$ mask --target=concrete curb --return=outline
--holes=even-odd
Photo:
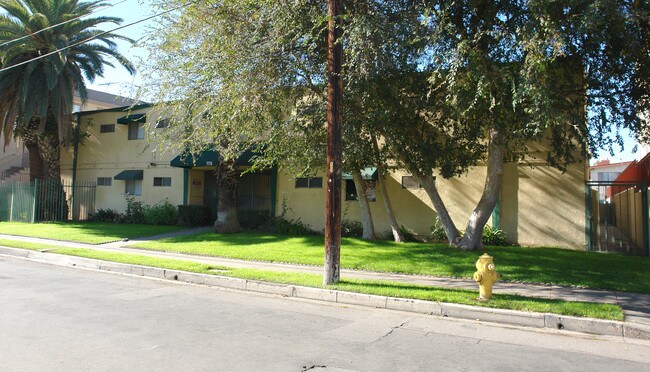
[[[112,262],[86,258],[4,247],[0,247],[0,256],[8,256],[52,265],[72,267],[148,277],[159,279],[216,287],[321,301],[419,313],[438,316],[481,321],[534,328],[547,328],[599,335],[614,336],[637,339],[650,340],[650,327],[642,324],[633,324],[624,322],[567,316],[554,314],[526,312],[410,299],[397,298],[291,285],[287,285],[215,275],[202,274]]]

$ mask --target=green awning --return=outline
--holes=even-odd
[[[124,116],[117,119],[117,123],[119,124],[123,124],[127,125],[131,123],[145,123],[146,121],[146,114],[130,114],[125,116]]]
[[[116,180],[143,180],[143,170],[125,170],[114,176],[115,181]]]
[[[186,155],[179,155],[172,159],[170,163],[172,167],[190,168],[194,167],[215,166],[219,163],[219,155],[217,151],[213,150],[208,150],[203,152],[196,158],[190,154]],[[241,166],[248,166],[252,165],[250,160],[256,154],[252,151],[248,150],[243,153],[237,160],[236,165]]]
[[[378,178],[377,169],[376,167],[366,167],[360,171],[363,180],[375,180]],[[353,178],[352,173],[344,173],[343,172],[342,179],[347,180],[352,180]]]

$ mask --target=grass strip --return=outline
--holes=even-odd
[[[73,248],[60,248],[51,252],[55,253],[145,266],[207,274],[218,275],[277,283],[329,289],[393,297],[425,300],[532,312],[545,312],[566,315],[615,320],[623,320],[624,316],[621,308],[617,305],[544,299],[504,294],[495,294],[492,300],[488,302],[480,302],[476,300],[477,291],[440,288],[411,284],[381,281],[350,279],[343,279],[340,283],[330,286],[322,286],[322,276],[309,274],[250,269],[243,269],[214,266],[188,261],[112,252]],[[220,270],[216,274],[213,270]]]
[[[5,239],[0,239],[0,246],[24,249],[31,250],[58,249],[62,246],[52,245],[48,245],[40,243],[29,242],[13,240]]]
[[[475,262],[480,254],[486,252],[494,256],[496,268],[504,281],[549,284],[642,293],[650,293],[650,258],[594,253],[555,248],[487,247],[482,251],[464,251],[442,244],[420,243],[396,243],[388,241],[367,241],[351,238],[343,238],[341,246],[341,268],[445,277],[471,278],[475,269]],[[135,248],[250,260],[317,265],[323,265],[323,236],[299,237],[247,232],[235,234],[202,233],[136,244]]]
[[[123,224],[92,222],[52,222],[35,224],[18,222],[0,222],[0,233],[5,234],[42,238],[65,241],[78,242],[90,244],[101,244],[121,240],[125,238],[131,239],[156,235],[169,232],[177,231],[188,227],[132,224]]]

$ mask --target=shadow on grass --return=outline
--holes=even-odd
[[[487,247],[482,251],[464,251],[441,244],[419,243],[397,243],[379,240],[370,242],[352,238],[343,238],[341,249],[341,265],[345,268],[385,272],[466,278],[471,278],[475,270],[475,261],[484,251],[494,256],[497,270],[502,276],[502,281],[509,281],[570,286],[581,286],[596,289],[607,289],[650,294],[650,259],[646,257],[636,257],[575,251],[556,248]],[[246,232],[234,234],[218,234],[210,233],[166,239],[160,242],[161,250],[173,249],[176,243],[201,243],[195,253],[236,258],[237,252],[246,250],[247,259],[254,259],[307,264],[322,264],[323,236],[288,236]]]
[[[49,239],[80,242],[98,244],[127,238],[131,239],[135,238],[146,237],[179,230],[183,227],[173,226],[167,226],[131,224],[123,224],[96,222],[53,222],[32,224],[26,223],[12,223],[6,222],[0,224],[0,232],[9,234],[44,238]]]

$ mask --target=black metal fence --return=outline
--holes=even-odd
[[[87,220],[95,210],[96,182],[77,182],[74,186],[70,183],[51,181],[37,180],[33,182],[22,182],[0,183],[0,221],[38,222],[51,221],[80,220]]]

